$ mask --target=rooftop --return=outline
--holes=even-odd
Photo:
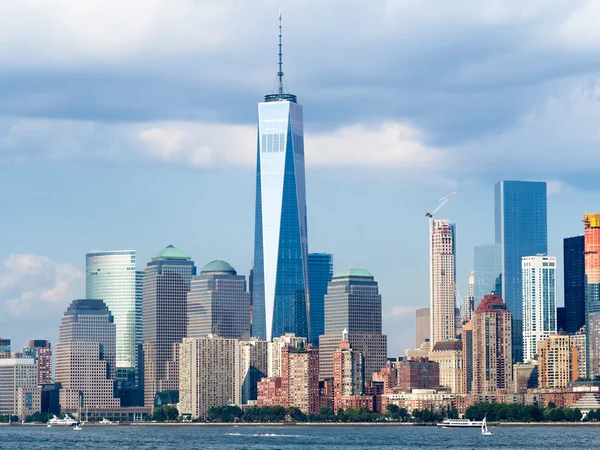
[[[333,278],[358,277],[367,278],[373,278],[373,276],[370,272],[365,269],[354,268],[350,267],[351,268],[346,268],[339,270],[334,274]]]
[[[220,260],[216,260],[209,263],[203,268],[201,272],[202,274],[209,273],[225,273],[235,275],[237,275],[237,273],[233,267],[228,263],[224,261]]]
[[[155,255],[151,260],[164,259],[174,259],[187,260],[191,260],[191,257],[189,255],[177,248],[172,245],[168,245],[168,246]]]

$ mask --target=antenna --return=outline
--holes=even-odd
[[[282,70],[282,63],[283,65],[282,58],[282,15],[280,9],[279,14],[279,46],[278,44],[279,49],[278,58],[279,56],[278,64],[279,70],[277,75],[278,79],[278,93],[283,95],[283,78],[284,74]]]

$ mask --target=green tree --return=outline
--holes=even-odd
[[[306,414],[303,413],[299,408],[295,407],[292,407],[288,408],[287,413],[291,419],[292,420],[296,422],[305,422],[307,418]]]
[[[552,401],[550,401],[547,406],[548,409],[552,409],[556,408],[556,404]]]

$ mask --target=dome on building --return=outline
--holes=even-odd
[[[370,272],[365,269],[354,268],[350,267],[351,268],[347,268],[341,269],[334,274],[333,278],[359,277],[363,277],[373,278],[373,276]]]
[[[209,263],[203,268],[201,272],[202,274],[209,273],[226,273],[234,275],[237,275],[237,273],[233,267],[228,263],[224,261],[220,260],[216,260]]]
[[[152,258],[153,260],[160,259],[192,259],[189,255],[177,248],[172,245],[169,245],[158,253]]]

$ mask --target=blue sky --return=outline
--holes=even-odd
[[[544,180],[549,182],[549,252],[562,258],[562,238],[582,233],[582,213],[600,209],[598,188],[600,127],[600,3],[591,1],[555,1],[550,9],[545,1],[463,1],[426,3],[415,0],[352,2],[320,1],[236,1],[148,0],[60,1],[16,0],[0,8],[0,201],[3,213],[0,222],[0,336],[12,338],[16,349],[32,338],[56,340],[61,315],[71,300],[85,295],[85,252],[94,249],[136,249],[139,269],[162,247],[172,243],[192,255],[199,267],[214,259],[225,259],[246,275],[253,255],[256,123],[257,103],[274,88],[277,52],[277,13],[282,9],[284,26],[284,69],[288,87],[305,107],[309,251],[332,251],[336,268],[351,266],[368,268],[379,282],[391,356],[414,344],[414,309],[428,305],[428,248],[425,206],[450,192],[458,192],[440,213],[457,223],[459,289],[466,294],[474,246],[493,241],[493,184],[502,179]]]

